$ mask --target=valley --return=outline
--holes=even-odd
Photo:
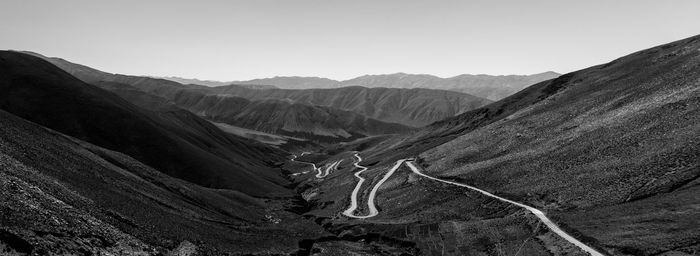
[[[346,164],[322,180],[303,175],[296,176],[297,190],[316,206],[307,214],[315,217],[328,231],[349,239],[358,235],[374,235],[376,239],[359,244],[348,239],[342,247],[329,241],[315,243],[313,248],[328,255],[343,254],[352,247],[357,253],[398,254],[395,250],[408,254],[443,255],[483,254],[488,255],[691,255],[698,251],[697,212],[699,182],[697,146],[700,75],[700,40],[697,36],[631,54],[608,63],[575,72],[535,85],[493,104],[435,123],[412,134],[343,144],[329,149],[326,159],[317,157],[316,163],[322,165],[343,159]]]
[[[460,76],[447,79],[431,76],[399,74],[358,77],[347,81],[282,77],[224,84],[208,81],[113,74],[62,59],[29,52],[0,51],[0,211],[0,252],[15,255],[72,254],[97,255],[518,255],[697,255],[700,249],[700,135],[700,35],[625,55],[609,62],[561,75],[550,72],[529,76]]]

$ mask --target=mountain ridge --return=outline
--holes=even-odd
[[[292,100],[298,103],[314,106],[320,106],[333,108],[343,111],[348,111],[387,123],[395,123],[412,127],[419,127],[463,112],[490,103],[490,100],[463,93],[441,90],[417,88],[413,89],[397,88],[370,88],[355,86],[335,88],[294,90],[286,89],[263,89],[237,84],[225,86],[212,87],[190,84],[185,85],[169,80],[108,73],[77,64],[58,58],[51,58],[36,54],[88,83],[107,82],[113,82],[127,84],[148,93],[171,100],[179,97],[178,103],[188,106],[193,102],[185,103],[185,101],[198,100],[205,95],[214,94],[226,94],[252,100],[272,99],[285,100]]]
[[[255,100],[266,99],[289,99],[304,104],[330,107],[342,110],[351,111],[385,122],[401,124],[414,127],[420,127],[431,123],[487,104],[492,101],[471,95],[442,90],[415,88],[410,89],[402,88],[370,88],[359,86],[352,86],[336,88],[302,89],[282,89],[254,90],[236,85],[228,85],[230,86],[214,87],[210,90],[220,94],[226,94]]]
[[[462,74],[449,77],[440,77],[428,74],[412,74],[400,72],[388,74],[364,75],[344,80],[337,80],[319,77],[287,76],[279,76],[248,80],[240,80],[227,82],[215,81],[202,81],[201,85],[212,86],[224,86],[234,84],[270,85],[283,89],[306,89],[335,88],[353,86],[395,88],[414,88],[441,89],[465,93],[492,100],[497,100],[510,95],[527,86],[562,75],[552,71],[547,71],[528,75],[499,75],[477,74]],[[174,77],[163,77],[170,80],[196,84],[200,80]]]

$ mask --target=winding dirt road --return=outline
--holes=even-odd
[[[321,171],[321,167],[317,169],[318,173],[317,172],[316,178],[323,178],[329,175],[330,174],[330,170],[337,170],[338,165],[343,161],[341,160],[333,162],[331,165],[326,166],[325,170],[325,174]]]
[[[358,164],[363,160],[356,152],[355,156],[357,160],[354,164],[355,167],[363,169],[360,171],[355,173],[355,175],[359,180],[356,186],[351,195],[351,206],[342,213],[348,217],[361,219],[373,217],[379,213],[376,207],[375,202],[376,193],[381,186],[400,166],[406,159],[398,160],[396,163],[384,176],[371,190],[368,199],[368,207],[369,211],[368,215],[363,216],[354,214],[358,206],[357,200],[359,191],[365,179],[360,176],[362,172],[366,171],[367,168]]]
[[[550,230],[587,253],[594,256],[603,256],[603,254],[573,237],[564,231],[546,216],[542,211],[530,206],[497,196],[481,189],[468,185],[429,176],[421,172],[419,168],[411,161],[406,161],[407,166],[415,173],[423,177],[440,182],[467,188],[478,192],[486,196],[494,198],[517,206],[526,209],[542,221]]]
[[[296,155],[292,155],[291,161],[294,161],[311,165],[314,171],[318,173],[314,176],[317,178],[323,178],[329,175],[332,169],[333,170],[337,170],[337,169],[339,165],[343,161],[342,159],[334,162],[332,164],[328,165],[325,166],[325,170],[323,170],[323,167],[318,167],[313,163],[300,161],[296,161],[297,156]],[[303,172],[302,172],[290,174],[292,176],[296,176],[308,173],[310,171],[305,171]],[[302,156],[306,154],[311,154],[308,152],[304,152],[299,156]]]
[[[468,185],[429,176],[420,171],[420,168],[415,165],[412,159],[400,159],[396,163],[372,189],[368,198],[368,203],[369,213],[366,215],[355,215],[354,213],[357,209],[358,205],[357,200],[359,192],[365,179],[360,175],[369,168],[359,165],[362,160],[358,153],[354,153],[357,160],[353,166],[362,169],[354,174],[359,180],[352,193],[350,198],[351,202],[350,207],[343,212],[344,215],[352,218],[363,219],[369,218],[378,215],[378,210],[376,209],[375,202],[376,193],[383,183],[404,163],[410,168],[412,172],[420,176],[436,181],[448,184],[467,188],[480,193],[484,195],[525,209],[536,216],[539,219],[553,232],[577,247],[593,256],[601,256],[605,255],[593,248],[585,244],[564,231],[555,223],[548,218],[542,211],[533,207],[504,198],[500,197],[481,189]]]
[[[296,160],[297,156],[296,155],[292,155],[291,161],[295,161],[297,162],[304,163],[311,165],[313,169],[313,171],[318,171],[320,174],[320,168],[317,168],[315,164],[314,163],[299,161],[296,161]],[[295,176],[308,173],[310,171],[305,171],[303,172],[302,172],[290,174],[291,176]],[[302,156],[306,154],[311,154],[308,152],[304,152],[299,156]]]

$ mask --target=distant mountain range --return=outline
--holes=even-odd
[[[115,74],[105,72],[58,58],[50,58],[34,53],[29,53],[43,58],[80,79],[116,93],[133,103],[150,109],[154,107],[160,108],[163,103],[157,101],[167,101],[176,106],[190,111],[213,122],[218,122],[269,133],[312,139],[319,141],[346,141],[366,136],[401,133],[488,104],[489,100],[466,94],[441,90],[419,89],[348,87],[324,89],[289,90],[251,85],[235,85],[212,87],[193,84],[185,84],[163,79]]]
[[[420,127],[464,112],[491,103],[490,100],[463,93],[440,90],[417,88],[413,89],[395,88],[370,88],[357,86],[328,89],[278,89],[258,90],[236,85],[208,88],[214,93],[237,96],[252,100],[274,99],[287,100],[314,106],[324,106],[349,111],[382,121],[392,123],[397,123],[414,127]]]
[[[517,92],[530,85],[557,77],[561,74],[550,72],[528,75],[501,75],[497,76],[480,74],[474,75],[465,74],[447,78],[442,78],[431,75],[401,73],[378,75],[367,75],[342,81],[316,77],[278,77],[240,81],[223,82],[215,81],[203,81],[195,79],[187,79],[175,77],[164,77],[162,78],[185,84],[195,84],[209,86],[222,86],[231,84],[244,85],[265,85],[283,89],[337,88],[351,86],[360,86],[372,88],[378,87],[393,88],[419,88],[447,90],[465,93],[491,100],[498,100]]]
[[[250,100],[246,98],[219,94],[203,94],[191,91],[182,91],[171,98],[177,105],[189,110],[211,121],[229,124],[268,133],[313,139],[319,141],[347,141],[366,136],[402,133],[413,129],[402,124],[384,122],[350,111],[329,107],[309,105],[296,102],[292,100],[274,99],[268,99]]]
[[[4,255],[318,255],[696,255],[700,250],[700,136],[700,35],[648,49],[538,83],[495,102],[465,93],[426,89],[348,87],[294,90],[241,85],[210,87],[145,77],[111,74],[63,60],[0,50],[0,253]],[[254,134],[281,143],[306,133],[328,141],[287,151],[235,134]],[[421,128],[389,123],[383,119],[410,123],[431,122]],[[289,135],[271,135],[230,125],[223,122]],[[348,135],[352,141],[330,141]],[[428,121],[441,115],[447,118],[433,122]]]
[[[163,77],[155,77],[155,76],[151,78],[164,79],[174,81],[183,84],[194,84],[207,86],[211,87],[228,85],[232,83],[231,82],[227,82],[208,80],[202,80],[190,78],[184,78],[171,76]]]

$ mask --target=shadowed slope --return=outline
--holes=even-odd
[[[90,144],[32,123],[0,110],[0,218],[0,246],[9,246],[12,250],[29,254],[70,254],[163,255],[184,241],[192,242],[199,252],[209,255],[236,253],[287,254],[296,250],[298,240],[312,238],[324,233],[318,226],[284,210],[282,205],[290,202],[258,199],[233,190],[205,188],[164,174],[126,155]],[[279,219],[278,223],[269,222],[266,215]]]
[[[252,195],[283,195],[289,193],[278,184],[286,182],[268,166],[267,160],[240,154],[241,149],[234,150],[233,140],[222,140],[224,144],[212,143],[211,134],[203,134],[189,126],[179,126],[170,121],[142,110],[113,94],[78,80],[62,70],[43,60],[26,54],[14,52],[0,52],[0,88],[3,92],[0,96],[0,108],[9,112],[37,123],[101,146],[127,154],[167,174],[206,186],[236,189]],[[258,157],[264,154],[265,147],[251,148],[247,151],[258,151]],[[201,122],[196,119],[190,119],[191,122]]]

